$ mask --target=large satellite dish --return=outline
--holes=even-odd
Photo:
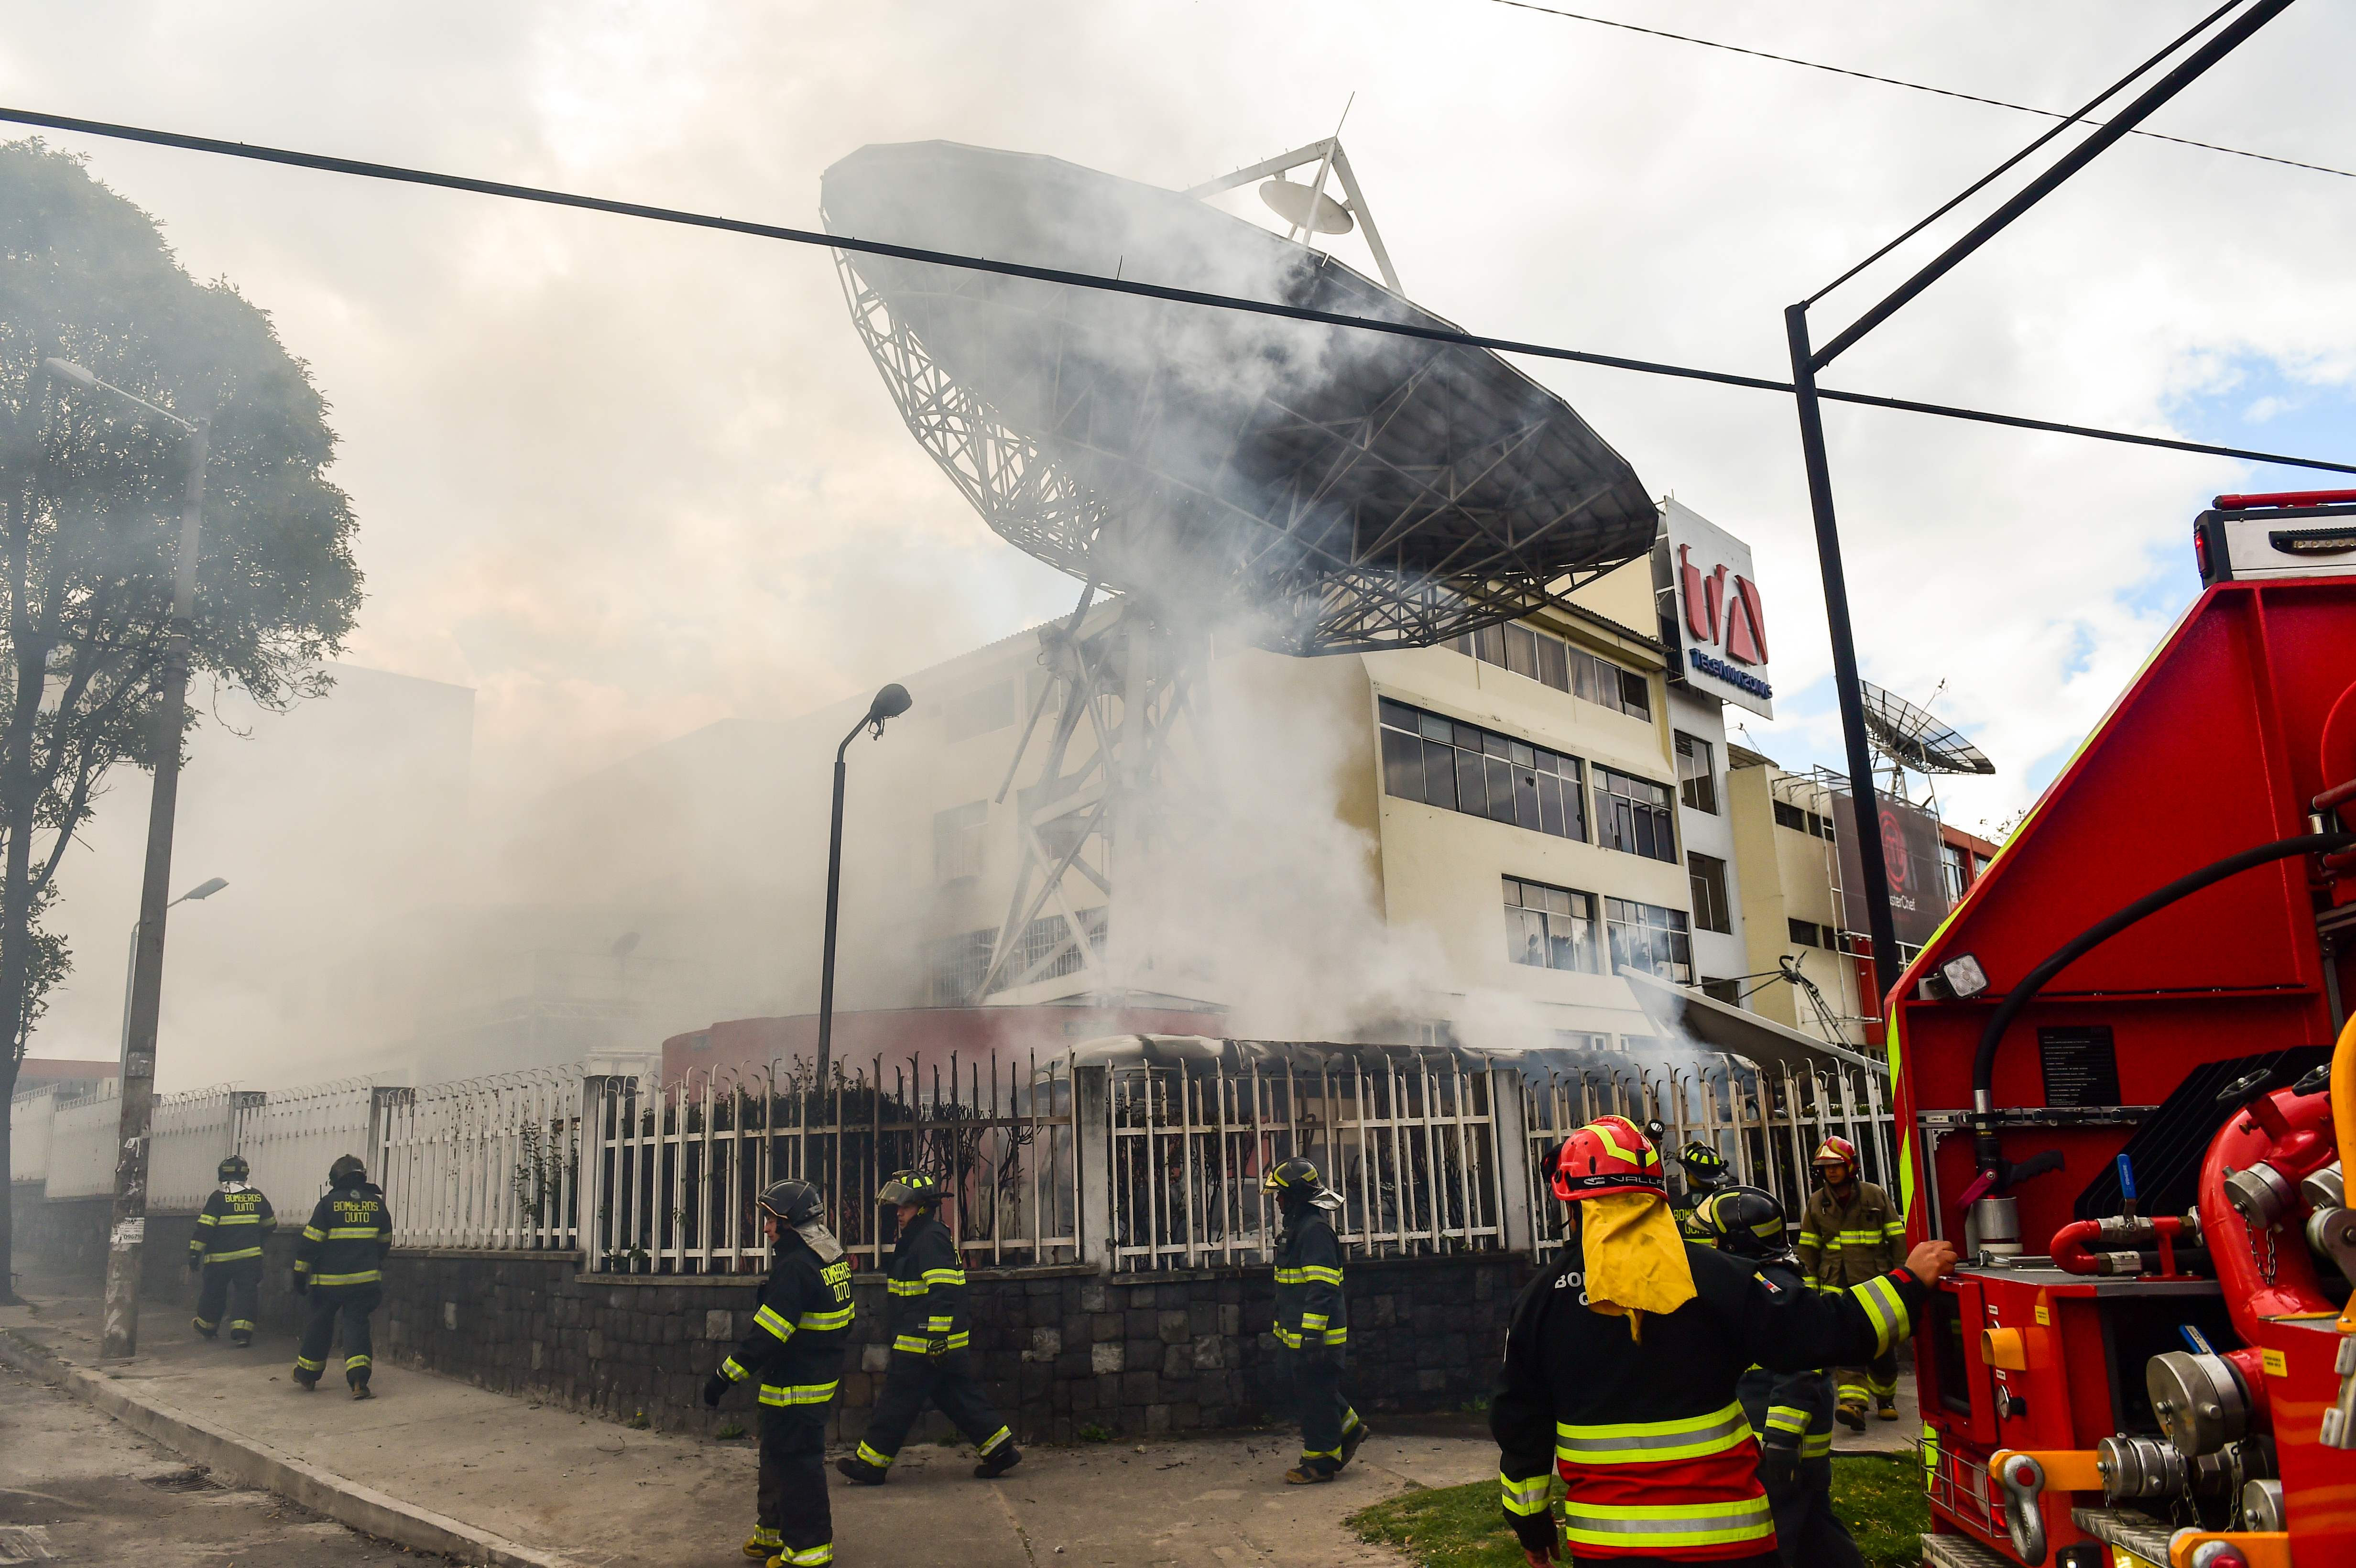
[[[1200,623],[1241,616],[1263,646],[1300,655],[1428,645],[1539,608],[1570,586],[1648,553],[1658,515],[1636,473],[1568,404],[1491,352],[887,258],[842,254],[839,258],[855,323],[911,432],[1000,535],[1077,579],[1153,604],[1161,616]],[[862,147],[824,172],[820,208],[829,230],[863,238],[1400,321],[1448,325],[1333,258],[1177,193],[1040,156],[936,142]],[[1330,227],[1321,191],[1302,187],[1297,217]]]
[[[1872,683],[1861,682],[1865,725],[1877,748],[1894,764],[1927,774],[1994,774],[1993,762],[1974,744],[1926,710]]]

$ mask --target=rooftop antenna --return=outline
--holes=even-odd
[[[1910,771],[1922,773],[1932,784],[1932,800],[1935,802],[1935,778],[1943,774],[1991,775],[1997,771],[1992,761],[1974,744],[1927,710],[1869,681],[1861,682],[1865,728],[1873,748],[1891,767],[1891,793],[1905,800],[1905,774]],[[1934,701],[1947,682],[1943,678],[1931,696]]]

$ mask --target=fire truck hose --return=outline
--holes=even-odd
[[[1991,1016],[1978,1043],[1974,1067],[1975,1158],[1981,1172],[1997,1172],[2005,1168],[1993,1121],[1992,1079],[1999,1047],[2010,1021],[2065,967],[2104,941],[2169,905],[2241,872],[2281,860],[2356,848],[2356,833],[2332,832],[2293,837],[2238,852],[2170,882],[2100,922],[2058,949],[2015,985]],[[2340,1106],[2340,1074],[2335,1068],[2334,1107]],[[2356,1081],[2356,1066],[2351,1066],[2350,1077]],[[2356,1082],[2351,1082],[2351,1093],[2356,1095]],[[2350,1049],[2343,1035],[2342,1050]]]
[[[2173,1250],[2187,1241],[2183,1219],[2171,1215],[2126,1217],[2118,1216],[2074,1221],[2057,1230],[2048,1246],[2054,1265],[2075,1275],[2137,1275],[2145,1272],[2142,1253],[2146,1249],[2161,1252],[2160,1271],[2164,1275],[2175,1274]]]

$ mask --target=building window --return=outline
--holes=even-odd
[[[1515,963],[1562,970],[1592,973],[1601,971],[1593,895],[1506,877],[1503,882],[1510,960]]]
[[[1452,645],[1460,653],[1648,722],[1651,717],[1648,681],[1644,676],[1621,667],[1553,636],[1519,624],[1504,624],[1461,635]]]
[[[1738,980],[1728,978],[1704,978],[1697,987],[1706,995],[1730,1006],[1741,1006],[1740,984]]]
[[[1612,973],[1622,967],[1635,969],[1677,984],[1691,984],[1694,976],[1687,914],[1683,912],[1609,897],[1604,901]]]
[[[973,1001],[984,979],[996,937],[995,927],[964,933],[929,944],[927,956],[932,1005],[945,1007],[966,1006]]]
[[[954,742],[1012,725],[1015,721],[1013,684],[1005,680],[949,699],[941,706],[948,740]]]
[[[1715,816],[1719,811],[1714,766],[1714,749],[1710,742],[1679,731],[1674,735],[1682,803],[1688,808]]]
[[[1668,786],[1598,764],[1595,770],[1599,842],[1605,847],[1671,863],[1677,859]]]
[[[1385,699],[1379,704],[1386,793],[1561,837],[1586,839],[1582,764],[1579,759]]]
[[[1790,939],[1793,944],[1837,952],[1841,950],[1839,935],[1836,928],[1801,920],[1789,920],[1788,923]]]
[[[1726,862],[1719,859],[1697,853],[1688,853],[1687,861],[1693,905],[1693,923],[1698,929],[1723,933],[1731,933],[1730,910],[1726,880]]]
[[[1943,842],[1941,846],[1941,869],[1948,903],[1952,905],[1961,900],[1972,879],[1966,852],[1962,847]]]
[[[1778,826],[1829,841],[1835,841],[1836,836],[1831,819],[1814,811],[1806,811],[1784,800],[1777,799],[1772,804],[1773,819]]]
[[[979,876],[982,870],[988,802],[977,801],[934,814],[934,830],[937,880],[942,883]]]
[[[1584,1031],[1557,1030],[1552,1032],[1555,1048],[1578,1051],[1593,1051],[1612,1050],[1612,1037],[1608,1034]]]

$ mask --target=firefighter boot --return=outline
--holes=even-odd
[[[1337,1478],[1338,1466],[1334,1461],[1324,1459],[1310,1460],[1304,1459],[1300,1465],[1285,1472],[1282,1478],[1287,1485],[1307,1485],[1331,1482]]]
[[[836,1470],[853,1484],[866,1486],[881,1486],[888,1479],[888,1468],[855,1456],[846,1456],[836,1460]]]
[[[1860,1434],[1866,1429],[1866,1413],[1862,1402],[1843,1402],[1837,1408],[1836,1414],[1838,1420]]]
[[[192,1317],[191,1322],[192,1326],[200,1336],[209,1340],[216,1338],[218,1333],[218,1323],[209,1324],[200,1317]]]
[[[1886,1422],[1895,1422],[1900,1419],[1900,1413],[1894,1402],[1894,1397],[1890,1395],[1878,1395],[1875,1413],[1876,1419]]]
[[[778,1530],[767,1527],[756,1527],[751,1537],[744,1543],[743,1552],[745,1557],[766,1563],[783,1550],[782,1537]]]
[[[1022,1456],[1012,1441],[1007,1440],[981,1456],[980,1462],[975,1466],[973,1472],[975,1478],[992,1479],[1009,1471],[1021,1462]]]
[[[1340,1467],[1346,1467],[1364,1442],[1370,1435],[1370,1427],[1352,1411],[1352,1423],[1344,1435],[1340,1454]]]

